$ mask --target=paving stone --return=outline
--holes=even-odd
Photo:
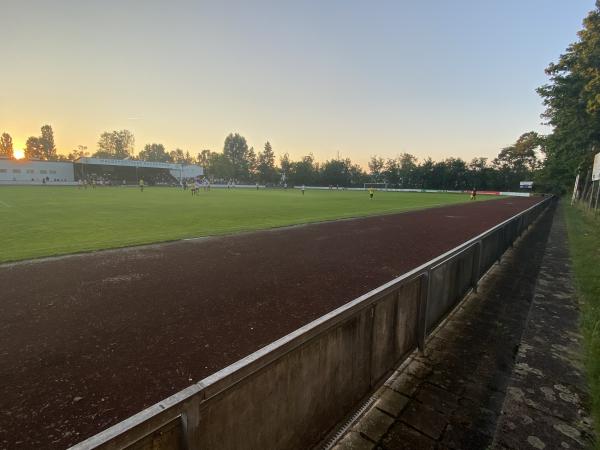
[[[454,411],[449,419],[448,419],[450,423],[466,428],[478,430],[479,432],[493,436],[495,431],[498,418],[500,414],[500,407],[494,411],[477,405],[472,405],[474,406],[462,407]]]
[[[423,404],[412,400],[400,416],[400,420],[408,424],[417,430],[434,439],[439,439],[447,423],[445,417],[431,408]]]
[[[442,440],[442,444],[449,448],[458,450],[471,449],[485,449],[492,443],[492,437],[482,433],[475,428],[468,428],[457,425],[449,424],[444,433]]]
[[[352,431],[358,432],[363,434],[375,442],[379,441],[394,422],[394,419],[387,414],[372,406],[371,409],[352,427]]]
[[[416,396],[417,400],[443,414],[448,415],[459,407],[458,401],[459,397],[448,391],[428,383],[423,383]]]
[[[469,383],[466,385],[462,396],[466,399],[478,404],[488,404],[501,405],[505,395],[505,392],[494,389],[502,386],[492,386],[488,383],[482,383],[481,380],[477,383]]]
[[[407,372],[408,374],[420,379],[425,379],[433,370],[431,366],[425,364],[421,361],[413,361],[407,368]]]
[[[410,400],[410,398],[395,391],[389,388],[385,387],[380,391],[381,395],[375,404],[376,407],[385,412],[393,416],[398,416]]]
[[[351,431],[345,435],[333,448],[333,450],[372,450],[375,446],[373,443],[366,439],[357,432]]]
[[[449,390],[460,389],[459,383],[446,371],[444,365],[443,368],[438,370],[434,370],[427,379],[429,383],[440,387]]]
[[[410,397],[413,396],[422,380],[418,378],[411,375],[405,371],[400,374],[394,378],[392,378],[384,384],[395,391]]]
[[[389,450],[432,450],[435,448],[436,442],[430,438],[422,434],[416,430],[403,423],[400,422],[395,424],[381,442],[384,449]]]
[[[514,383],[509,390],[511,401],[522,402],[538,410],[557,417],[567,422],[575,422],[582,419],[581,411],[585,411],[586,406],[583,402],[587,397],[587,393],[569,383],[563,383],[550,377],[533,384],[528,384],[528,380],[520,380]],[[527,389],[532,385],[535,387]]]
[[[428,338],[424,351],[424,355],[428,356],[432,354],[432,352],[437,351],[444,351],[449,348],[448,342],[438,336],[434,334],[434,335]]]
[[[513,448],[522,448],[525,442],[540,442],[547,447],[537,447],[539,448],[558,449],[562,448],[583,449],[591,448],[592,441],[591,428],[586,424],[570,424],[526,405],[522,403],[511,403],[507,404],[502,418],[499,422],[496,434],[494,438],[494,449],[503,446]]]

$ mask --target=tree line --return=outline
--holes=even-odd
[[[384,183],[391,188],[465,190],[475,188],[482,190],[518,190],[520,181],[531,181],[540,164],[536,154],[540,149],[541,137],[532,131],[521,136],[514,145],[502,149],[497,158],[491,160],[480,157],[467,162],[460,158],[450,158],[436,162],[430,158],[420,161],[414,155],[404,153],[395,158],[371,157],[366,170],[348,158],[335,158],[321,162],[316,161],[311,153],[293,161],[286,152],[277,161],[272,145],[266,142],[262,151],[256,153],[253,147],[249,147],[244,137],[237,134],[230,134],[226,139],[222,153],[205,150],[198,155],[197,163],[204,167],[209,176],[219,179],[235,179],[241,181],[275,184],[359,187],[367,183]]]
[[[435,162],[430,157],[420,162],[414,155],[404,153],[395,158],[371,157],[368,163],[368,171],[348,158],[335,158],[321,162],[316,161],[311,152],[295,161],[286,153],[277,158],[270,142],[266,142],[262,150],[256,152],[239,133],[231,133],[226,137],[222,152],[203,150],[195,156],[179,148],[168,152],[163,144],[156,143],[146,144],[140,152],[135,154],[135,137],[129,130],[116,130],[102,133],[97,144],[97,150],[90,154],[85,146],[79,146],[66,156],[57,154],[51,125],[43,125],[40,137],[29,137],[24,153],[27,158],[47,160],[68,161],[87,156],[101,158],[126,159],[184,164],[197,164],[204,167],[206,175],[215,180],[235,180],[242,183],[258,183],[270,185],[313,185],[351,187],[361,186],[365,183],[384,183],[391,188],[464,190],[475,188],[483,190],[517,190],[520,181],[531,180],[540,167],[536,154],[543,142],[543,138],[533,132],[526,133],[519,138],[514,145],[502,149],[497,158],[490,161],[486,158],[479,157],[468,162],[460,158],[451,158]],[[12,138],[5,132],[0,138],[0,155],[13,157]]]

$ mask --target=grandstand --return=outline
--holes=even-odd
[[[181,180],[195,178],[204,175],[203,167],[195,165],[145,161],[123,159],[125,160],[84,157],[80,157],[73,162],[76,180],[98,178],[120,185],[124,180],[126,184],[136,183],[140,179],[151,185],[173,185],[180,184]]]

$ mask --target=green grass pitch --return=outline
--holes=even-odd
[[[319,190],[307,190],[304,196],[297,190],[213,189],[209,192],[201,191],[198,196],[192,197],[190,192],[175,188],[147,187],[143,193],[132,187],[109,187],[81,189],[74,187],[29,186],[21,187],[0,186],[0,263],[48,256],[151,243],[194,237],[223,234],[319,221],[404,211],[468,201],[468,195],[443,193],[416,193],[376,192],[372,202],[365,191]]]

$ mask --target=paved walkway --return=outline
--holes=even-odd
[[[579,355],[581,341],[577,323],[578,311],[571,284],[563,216],[560,209],[553,220],[553,213],[546,214],[531,233],[526,234],[481,283],[477,294],[472,294],[431,338],[424,353],[416,355],[395,374],[375,396],[379,398],[339,441],[335,449],[473,449],[582,448],[591,440],[590,421],[585,412],[585,385]]]
[[[582,337],[578,330],[579,312],[572,280],[569,254],[566,239],[566,229],[563,214],[560,210],[555,218],[538,278],[529,320],[521,342],[494,440],[494,449],[543,448],[560,448],[583,449],[592,447],[592,424],[586,408],[587,392],[581,349]]]

